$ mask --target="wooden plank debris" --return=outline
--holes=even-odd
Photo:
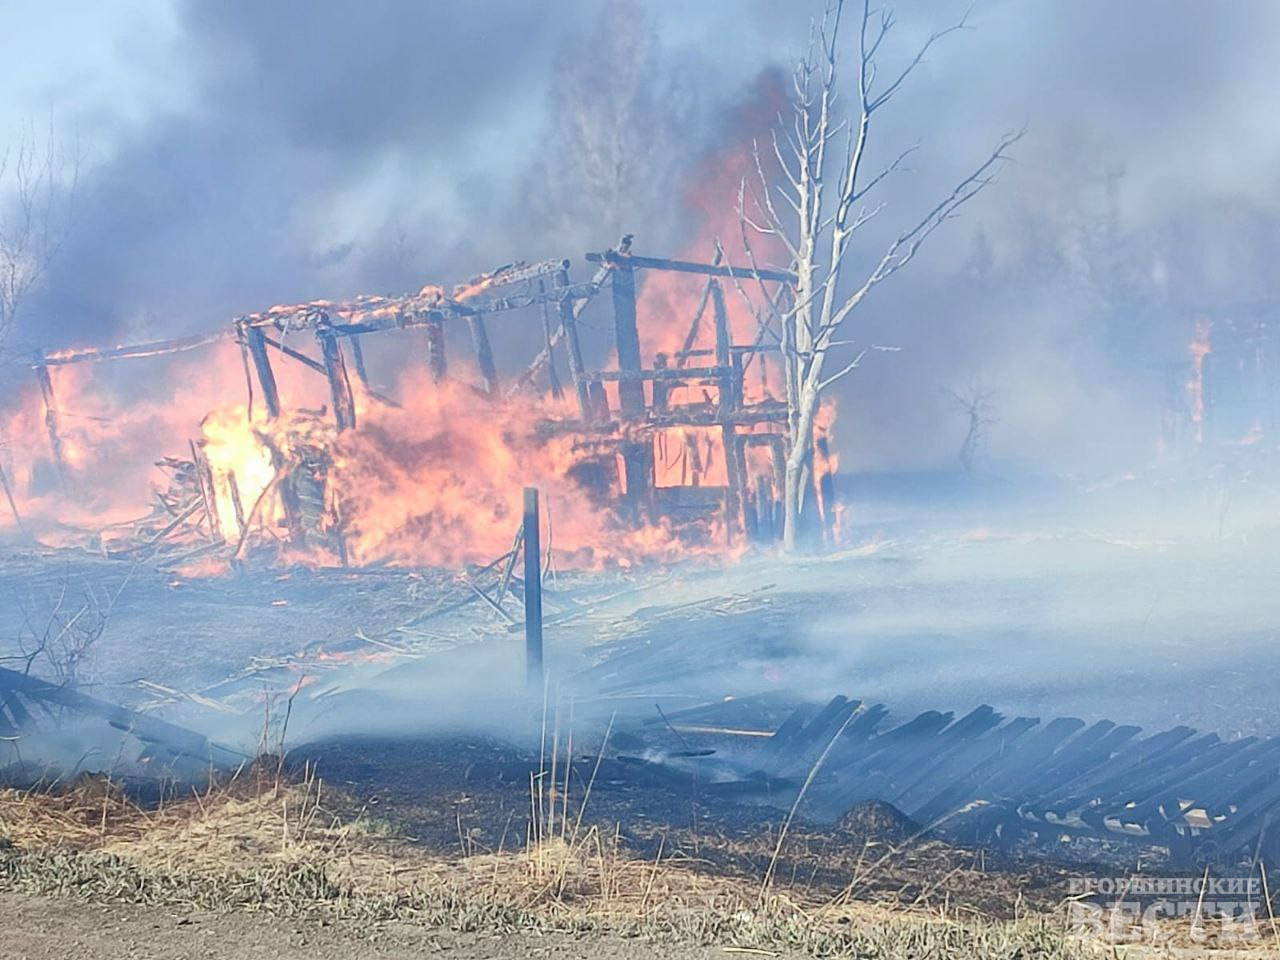
[[[212,763],[219,765],[239,763],[246,757],[213,743],[201,734],[121,706],[86,695],[72,688],[58,685],[6,668],[0,668],[0,693],[4,698],[14,725],[21,730],[29,730],[34,722],[21,702],[55,706],[85,717],[96,718],[150,746],[161,748],[174,757],[205,765]]]
[[[1180,727],[1140,739],[1138,726],[1060,718],[1044,724],[1025,716],[1008,721],[985,704],[954,720],[951,714],[931,710],[878,732],[887,711],[839,695],[820,708],[799,704],[755,750],[737,751],[732,768],[720,767],[719,778],[748,791],[763,780],[793,783],[810,768],[816,756],[831,746],[821,775],[811,785],[805,807],[810,814],[836,819],[852,806],[873,800],[891,803],[916,822],[954,838],[985,843],[1010,842],[1019,835],[1039,832],[1053,845],[1063,833],[1113,842],[1129,839],[1164,845],[1180,856],[1280,858],[1280,839],[1269,828],[1280,819],[1280,738],[1246,738],[1227,742]],[[752,728],[730,712],[731,702],[693,707],[672,723],[682,737],[722,738]],[[774,790],[763,799],[786,806],[795,795]],[[663,762],[679,767],[686,761],[673,750]],[[700,742],[691,739],[680,743],[688,755]]]

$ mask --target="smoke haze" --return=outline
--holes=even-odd
[[[299,9],[243,2],[122,5],[112,16],[59,3],[12,10],[0,118],[9,129],[48,116],[83,148],[77,219],[66,246],[25,315],[19,344],[55,346],[184,335],[280,301],[413,289],[425,282],[452,282],[511,259],[571,256],[581,277],[581,254],[635,232],[637,251],[671,254],[711,245],[706,206],[733,207],[733,184],[705,177],[718,158],[740,154],[761,131],[756,105],[807,38],[807,13],[788,3],[693,5],[668,2],[421,4],[320,2]],[[991,468],[1094,472],[1140,467],[1154,459],[1163,363],[1184,357],[1193,312],[1275,299],[1272,265],[1280,252],[1280,138],[1268,107],[1280,13],[1274,4],[1111,3],[1027,4],[989,0],[973,10],[972,27],[938,45],[878,127],[875,158],[883,161],[919,140],[913,169],[887,184],[886,227],[911,221],[1011,128],[1029,126],[1001,180],[934,239],[922,259],[871,298],[852,336],[897,346],[845,381],[837,435],[845,469],[951,467],[964,433],[964,420],[943,392],[977,383],[990,390],[998,422],[990,437]],[[886,75],[934,29],[955,21],[964,9],[948,1],[903,5],[885,54]]]

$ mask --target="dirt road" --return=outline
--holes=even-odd
[[[0,894],[0,925],[4,941],[0,955],[13,960],[191,960],[333,960],[447,957],[459,960],[554,957],[558,960],[698,960],[734,956],[724,949],[600,937],[578,938],[559,935],[461,933],[403,923],[331,924],[246,913],[219,914],[147,906],[87,904],[73,900]]]

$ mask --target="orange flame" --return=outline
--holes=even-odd
[[[1192,365],[1192,374],[1186,385],[1189,401],[1190,415],[1196,443],[1203,442],[1203,431],[1205,411],[1204,374],[1204,360],[1212,351],[1211,339],[1212,323],[1210,319],[1203,317],[1195,320],[1193,341],[1188,346]]]

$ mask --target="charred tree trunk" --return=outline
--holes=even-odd
[[[790,433],[790,448],[787,453],[784,481],[784,525],[783,538],[784,548],[789,552],[796,552],[802,544],[801,523],[805,519],[806,491],[812,487],[814,452],[813,447],[814,425],[819,401],[818,392],[807,385],[800,392],[800,400],[793,421],[794,425]]]

